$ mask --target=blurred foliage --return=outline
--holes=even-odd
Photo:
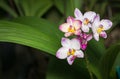
[[[77,59],[73,65],[69,66],[66,61],[59,60],[55,57],[55,53],[58,49],[60,47],[60,43],[61,37],[64,35],[58,29],[59,24],[65,21],[65,19],[69,16],[74,16],[74,8],[78,8],[83,12],[91,10],[96,12],[100,14],[101,17],[110,18],[113,22],[113,27],[109,32],[108,30],[109,34],[116,26],[120,27],[120,10],[119,12],[120,6],[120,1],[118,0],[67,0],[19,0],[0,0],[0,14],[1,19],[0,24],[0,41],[3,42],[11,42],[20,44],[32,47],[41,50],[50,54],[50,61],[48,67],[47,75],[47,79],[79,79],[77,78],[86,79],[90,79],[89,71],[92,73],[93,79],[117,79],[116,71],[116,67],[120,65],[120,53],[119,55],[120,49],[120,41],[117,42],[113,45],[112,45],[108,48],[105,47],[103,38],[101,41],[97,42],[94,40],[90,41],[86,52],[89,62],[89,64],[86,64],[85,59]],[[88,65],[87,66],[89,70],[87,70],[86,65]]]

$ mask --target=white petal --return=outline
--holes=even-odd
[[[95,23],[98,22],[96,23],[100,22],[100,17],[98,13],[95,17],[94,21]]]
[[[70,27],[70,24],[66,23],[64,23],[60,25],[59,28],[62,32],[68,32],[68,28]]]
[[[95,20],[92,24],[91,28],[95,30],[96,29],[100,26],[100,21]]]
[[[75,56],[77,56],[79,58],[83,58],[84,57],[84,53],[80,50],[75,52]]]
[[[89,19],[90,22],[93,22],[96,15],[96,13],[91,11],[88,11],[90,12],[86,12],[84,15],[84,19],[85,18]]]
[[[77,7],[74,12],[74,14],[76,18],[77,19],[82,21],[83,16],[81,12]]]
[[[99,41],[99,34],[98,33],[94,33],[94,39],[97,41]]]
[[[76,30],[80,29],[81,25],[82,27],[82,22],[78,20],[75,20],[73,23],[73,28],[74,26]]]
[[[62,38],[61,40],[61,44],[63,47],[70,48],[71,44],[71,40],[67,38]]]
[[[57,51],[56,56],[56,57],[60,59],[64,59],[67,58],[67,52],[70,50],[68,48],[62,47]]]
[[[106,38],[107,38],[107,36],[106,32],[101,32],[100,35],[101,37]]]
[[[71,32],[67,32],[63,35],[66,37],[68,37],[72,35],[72,33]]]
[[[104,29],[107,30],[111,28],[112,24],[112,22],[110,20],[104,19],[102,20],[101,20],[100,24],[103,25]]]
[[[89,27],[86,25],[82,25],[81,29],[82,29],[83,32],[89,32]]]
[[[73,49],[78,49],[76,50],[80,49],[80,43],[78,39],[74,38],[71,40],[71,46],[69,46]]]
[[[74,60],[76,57],[71,55],[68,57],[67,58],[68,64],[71,65],[73,64]]]
[[[80,35],[81,31],[82,30],[76,30],[75,33],[75,35]]]
[[[91,28],[93,33],[96,33],[97,32],[97,28],[100,26],[98,24],[100,23],[96,23],[92,24],[92,27]]]

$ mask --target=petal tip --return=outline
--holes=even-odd
[[[60,30],[62,30],[62,26],[60,24],[59,29]]]
[[[57,58],[59,58],[59,52],[57,52],[56,55]]]
[[[62,37],[61,41],[63,42],[67,40],[67,38]]]

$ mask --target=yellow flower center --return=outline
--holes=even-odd
[[[75,27],[71,27],[71,25],[68,29],[68,32],[74,33],[76,31]]]
[[[100,26],[97,30],[98,35],[99,34],[104,30],[103,26]]]
[[[68,57],[70,55],[74,55],[76,50],[74,49],[69,49],[69,52],[67,53]]]
[[[85,24],[83,25],[87,25],[90,21],[86,18],[83,23]]]

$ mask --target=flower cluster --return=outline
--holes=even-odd
[[[85,12],[83,15],[80,10],[76,8],[74,12],[75,17],[69,16],[66,21],[66,23],[61,24],[59,27],[60,30],[66,34],[64,34],[65,38],[64,36],[61,41],[62,47],[59,49],[58,50],[56,54],[56,57],[60,59],[65,59],[66,57],[68,62],[71,66],[75,58],[83,58],[84,56],[84,55],[83,51],[86,50],[88,41],[89,41],[93,38],[97,41],[99,41],[99,37],[107,38],[107,35],[105,31],[111,28],[112,24],[113,23],[109,20],[108,19],[104,19],[100,20],[100,18],[99,14],[94,13],[96,12],[91,11]],[[73,35],[77,37],[70,39],[68,37]]]

